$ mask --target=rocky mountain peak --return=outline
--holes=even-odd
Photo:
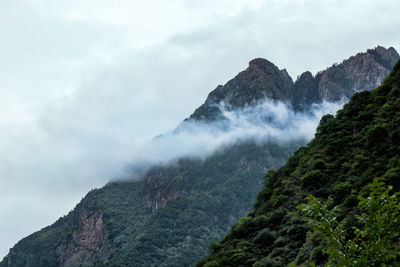
[[[300,110],[305,109],[311,105],[311,104],[319,102],[320,98],[318,94],[318,82],[310,71],[306,71],[299,76],[294,85],[294,96],[292,104],[295,108]]]
[[[249,62],[249,69],[256,69],[260,70],[264,72],[273,71],[277,68],[274,64],[267,60],[263,58],[255,58]]]
[[[310,72],[303,73],[296,81],[294,87],[294,97],[293,106],[298,109],[306,109],[313,103],[323,102],[323,100],[332,101],[337,101],[343,98],[350,98],[354,93],[365,90],[371,90],[381,84],[385,77],[387,77],[395,64],[400,60],[400,56],[393,47],[387,49],[381,46],[379,46],[373,49],[370,49],[365,52],[357,54],[345,60],[339,64],[334,64],[325,70],[318,73],[314,78]]]
[[[307,72],[302,73],[298,78],[296,81],[296,82],[301,81],[309,81],[314,79],[314,78],[311,72],[309,71],[305,71]]]
[[[386,68],[392,69],[393,67],[397,62],[400,58],[400,57],[397,51],[392,47],[391,47],[387,49],[381,46],[377,46],[376,48],[367,50],[367,54],[368,54],[372,55],[374,59]]]
[[[277,100],[291,103],[296,110],[306,110],[311,104],[322,102],[323,100],[332,101],[338,101],[344,98],[350,98],[355,92],[366,90],[370,90],[378,86],[390,72],[395,64],[399,61],[400,57],[396,50],[392,47],[387,49],[381,46],[377,47],[355,55],[320,72],[315,77],[308,71],[304,72],[294,83],[285,69],[281,70],[268,60],[261,58],[256,58],[250,61],[248,67],[231,80],[224,85],[220,85],[209,94],[204,104],[199,107],[190,117],[190,119],[211,121],[221,117],[221,113],[218,106],[223,102],[226,108],[238,108],[254,104],[265,99]]]
[[[247,69],[248,72],[256,71],[260,71],[262,76],[266,74],[274,75],[279,74],[277,75],[281,75],[288,80],[292,80],[286,69],[278,70],[280,69],[271,62],[266,59],[262,58],[255,58],[249,62],[249,66]],[[278,72],[277,71],[281,72],[278,74]]]
[[[199,107],[188,119],[212,121],[222,117],[219,107],[221,103],[225,103],[225,108],[232,109],[238,108],[254,104],[265,99],[277,100],[291,103],[294,108],[298,110],[306,110],[311,104],[322,102],[323,100],[332,101],[337,101],[343,98],[350,98],[355,92],[366,90],[370,90],[378,86],[390,72],[395,64],[399,61],[400,57],[396,50],[392,47],[387,49],[381,46],[377,47],[355,55],[320,72],[315,77],[308,71],[304,72],[294,83],[285,69],[280,70],[277,66],[265,59],[261,58],[256,58],[250,61],[248,67],[224,85],[220,85],[209,94],[204,104]]]
[[[288,102],[292,100],[293,82],[286,70],[281,70],[272,63],[265,59],[257,58],[250,61],[247,69],[239,73],[236,77],[229,81],[223,86],[219,86],[209,94],[204,104],[197,109],[190,117],[190,119],[201,120],[214,120],[220,116],[218,105],[223,102],[227,108],[238,108],[254,104],[261,100],[268,98],[274,100],[286,101]]]

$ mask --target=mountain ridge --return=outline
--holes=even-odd
[[[305,143],[304,139],[283,145],[269,142],[259,144],[249,141],[226,147],[201,160],[193,158],[180,159],[168,166],[156,166],[150,169],[140,182],[113,182],[100,189],[93,190],[67,215],[61,218],[55,223],[21,240],[1,262],[0,266],[75,266],[81,264],[92,266],[117,266],[135,263],[139,265],[186,266],[192,264],[206,254],[208,242],[219,240],[239,217],[243,216],[250,210],[257,193],[262,188],[261,177],[268,169],[280,167],[291,154]],[[294,102],[293,88],[295,84],[285,70],[281,70],[269,61],[262,59],[255,59],[249,62],[249,67],[223,86],[219,86],[208,95],[206,102],[190,116],[188,120],[212,122],[222,117],[219,104],[225,101],[229,109],[235,109],[256,103],[264,99],[267,94],[274,101],[283,100],[289,102]],[[369,67],[377,69],[376,73],[382,75],[389,71],[380,64],[373,64]],[[306,84],[316,78],[307,72],[303,78]],[[297,109],[307,107],[307,103]],[[305,90],[307,86],[299,87]],[[370,77],[381,78],[375,75]]]
[[[301,74],[294,83],[292,79],[285,69],[280,70],[277,66],[265,59],[261,58],[255,58],[249,62],[249,66],[224,85],[220,85],[209,94],[205,102],[190,115],[189,119],[211,121],[222,118],[218,106],[223,102],[227,107],[232,109],[249,105],[266,98],[277,101],[281,101],[289,103],[297,110],[303,110],[307,109],[314,103],[320,103],[325,100],[328,101],[338,101],[344,97],[349,98],[358,91],[363,90],[371,90],[379,85],[390,72],[396,62],[400,60],[400,56],[393,47],[387,49],[381,46],[377,47],[355,55],[318,73],[314,76],[308,71]]]

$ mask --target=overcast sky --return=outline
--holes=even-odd
[[[53,222],[73,208],[89,189],[101,186],[119,173],[122,168],[135,157],[135,146],[172,129],[204,101],[208,93],[219,84],[223,84],[247,67],[248,61],[256,57],[265,57],[281,68],[286,68],[294,79],[306,69],[315,73],[358,52],[380,45],[400,49],[400,1],[396,0],[264,0],[217,0],[213,1],[191,0],[122,0],[118,1],[104,0],[0,0],[0,259],[21,238]]]

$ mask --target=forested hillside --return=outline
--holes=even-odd
[[[326,199],[330,196],[333,200],[332,206],[339,206],[341,211],[340,217],[347,217],[348,229],[356,223],[354,209],[358,202],[358,195],[367,196],[368,186],[376,177],[383,177],[388,185],[392,185],[395,191],[400,191],[400,63],[396,64],[393,71],[383,84],[374,90],[357,93],[335,116],[327,115],[322,118],[314,139],[305,147],[298,150],[285,165],[276,171],[269,171],[264,177],[264,186],[257,198],[253,211],[234,225],[228,235],[220,241],[211,245],[211,255],[199,262],[196,266],[283,266],[293,262],[297,265],[313,262],[320,265],[327,259],[318,246],[318,242],[302,218],[300,212],[296,207],[303,202],[305,197],[311,194],[319,198]]]

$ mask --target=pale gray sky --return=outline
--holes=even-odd
[[[293,78],[306,70],[316,72],[359,52],[378,45],[400,47],[399,17],[400,4],[399,0],[218,0],[214,1],[192,0],[122,0],[118,1],[102,0],[0,0],[0,258],[21,238],[51,223],[66,213],[92,188],[101,186],[117,174],[125,164],[135,157],[134,147],[161,133],[171,130],[205,100],[207,94],[219,84],[223,84],[246,67],[249,60],[256,57],[267,58],[281,68],[286,68]]]

